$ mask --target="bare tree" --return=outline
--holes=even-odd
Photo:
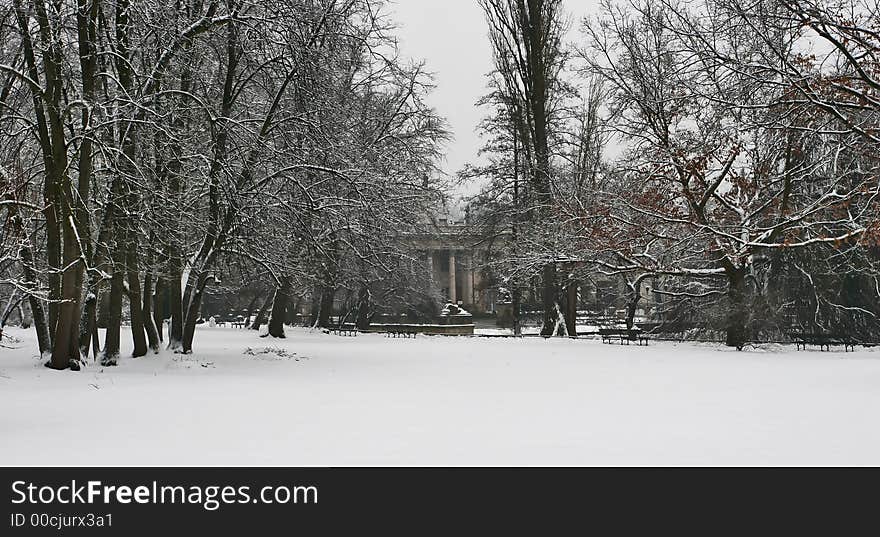
[[[500,79],[496,87],[503,96],[508,111],[513,110],[512,119],[523,147],[529,176],[528,215],[536,234],[552,238],[556,231],[551,211],[552,197],[551,139],[554,127],[554,108],[558,102],[562,88],[560,73],[565,61],[562,45],[562,36],[565,30],[565,20],[560,0],[480,0],[489,26],[496,72]],[[541,332],[544,336],[567,333],[564,315],[559,305],[560,300],[556,260],[551,256],[542,263],[541,271],[543,282],[542,304],[544,312]]]

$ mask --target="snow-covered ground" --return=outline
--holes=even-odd
[[[465,465],[880,465],[880,351],[859,349],[856,353],[806,351],[775,347],[739,353],[714,345],[654,343],[649,347],[606,345],[590,340],[421,337],[397,340],[379,335],[343,337],[291,328],[287,340],[260,339],[252,330],[200,327],[196,336],[196,355],[186,356],[167,354],[123,361],[116,369],[91,365],[79,373],[53,371],[40,366],[31,332],[6,329],[18,342],[5,341],[0,353],[0,464],[92,464]]]

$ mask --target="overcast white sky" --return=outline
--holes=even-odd
[[[476,101],[487,92],[485,75],[493,68],[484,15],[476,0],[397,0],[391,7],[394,19],[400,24],[398,34],[402,53],[416,60],[424,60],[428,70],[434,73],[437,87],[429,102],[447,119],[454,136],[448,146],[445,172],[452,176],[467,163],[476,161],[481,142],[475,129],[487,110],[475,106]],[[598,0],[567,0],[564,5],[573,22],[572,40],[577,37],[579,21],[598,4]]]

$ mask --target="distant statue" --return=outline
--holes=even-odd
[[[451,303],[447,303],[443,310],[442,314],[447,315],[456,315],[460,314],[462,310],[458,305]]]
[[[441,312],[441,316],[471,316],[471,314],[460,306],[450,302],[446,304]]]
[[[440,312],[439,323],[445,325],[472,324],[472,315],[461,307],[450,302],[446,304],[443,310]]]

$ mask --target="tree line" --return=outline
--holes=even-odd
[[[773,338],[794,330],[839,332],[874,341],[880,338],[880,216],[878,166],[880,14],[875,5],[854,0],[657,0],[603,1],[597,13],[572,26],[561,0],[480,0],[489,25],[495,66],[483,104],[491,111],[485,121],[487,163],[464,170],[462,178],[490,178],[470,206],[487,237],[500,237],[493,267],[502,273],[516,310],[522,290],[539,287],[544,335],[575,333],[578,285],[601,277],[621,282],[628,326],[650,289],[664,319],[689,319],[704,329],[722,333],[727,345],[742,348],[747,342]]]
[[[323,301],[325,316],[339,288],[355,289],[363,315],[368,316],[375,292],[412,297],[423,268],[417,253],[403,238],[424,228],[423,214],[443,201],[444,187],[435,168],[447,133],[444,120],[424,101],[433,84],[423,65],[402,59],[384,1],[369,0],[4,0],[0,8],[0,214],[3,221],[0,284],[6,304],[0,326],[16,311],[27,310],[49,367],[76,369],[91,354],[107,366],[118,363],[123,324],[129,324],[135,358],[166,347],[176,352],[191,353],[205,295],[217,289],[241,288],[258,282],[269,289],[272,300],[264,305],[270,336],[284,337],[284,318],[302,288]],[[107,327],[101,343],[98,326]]]

